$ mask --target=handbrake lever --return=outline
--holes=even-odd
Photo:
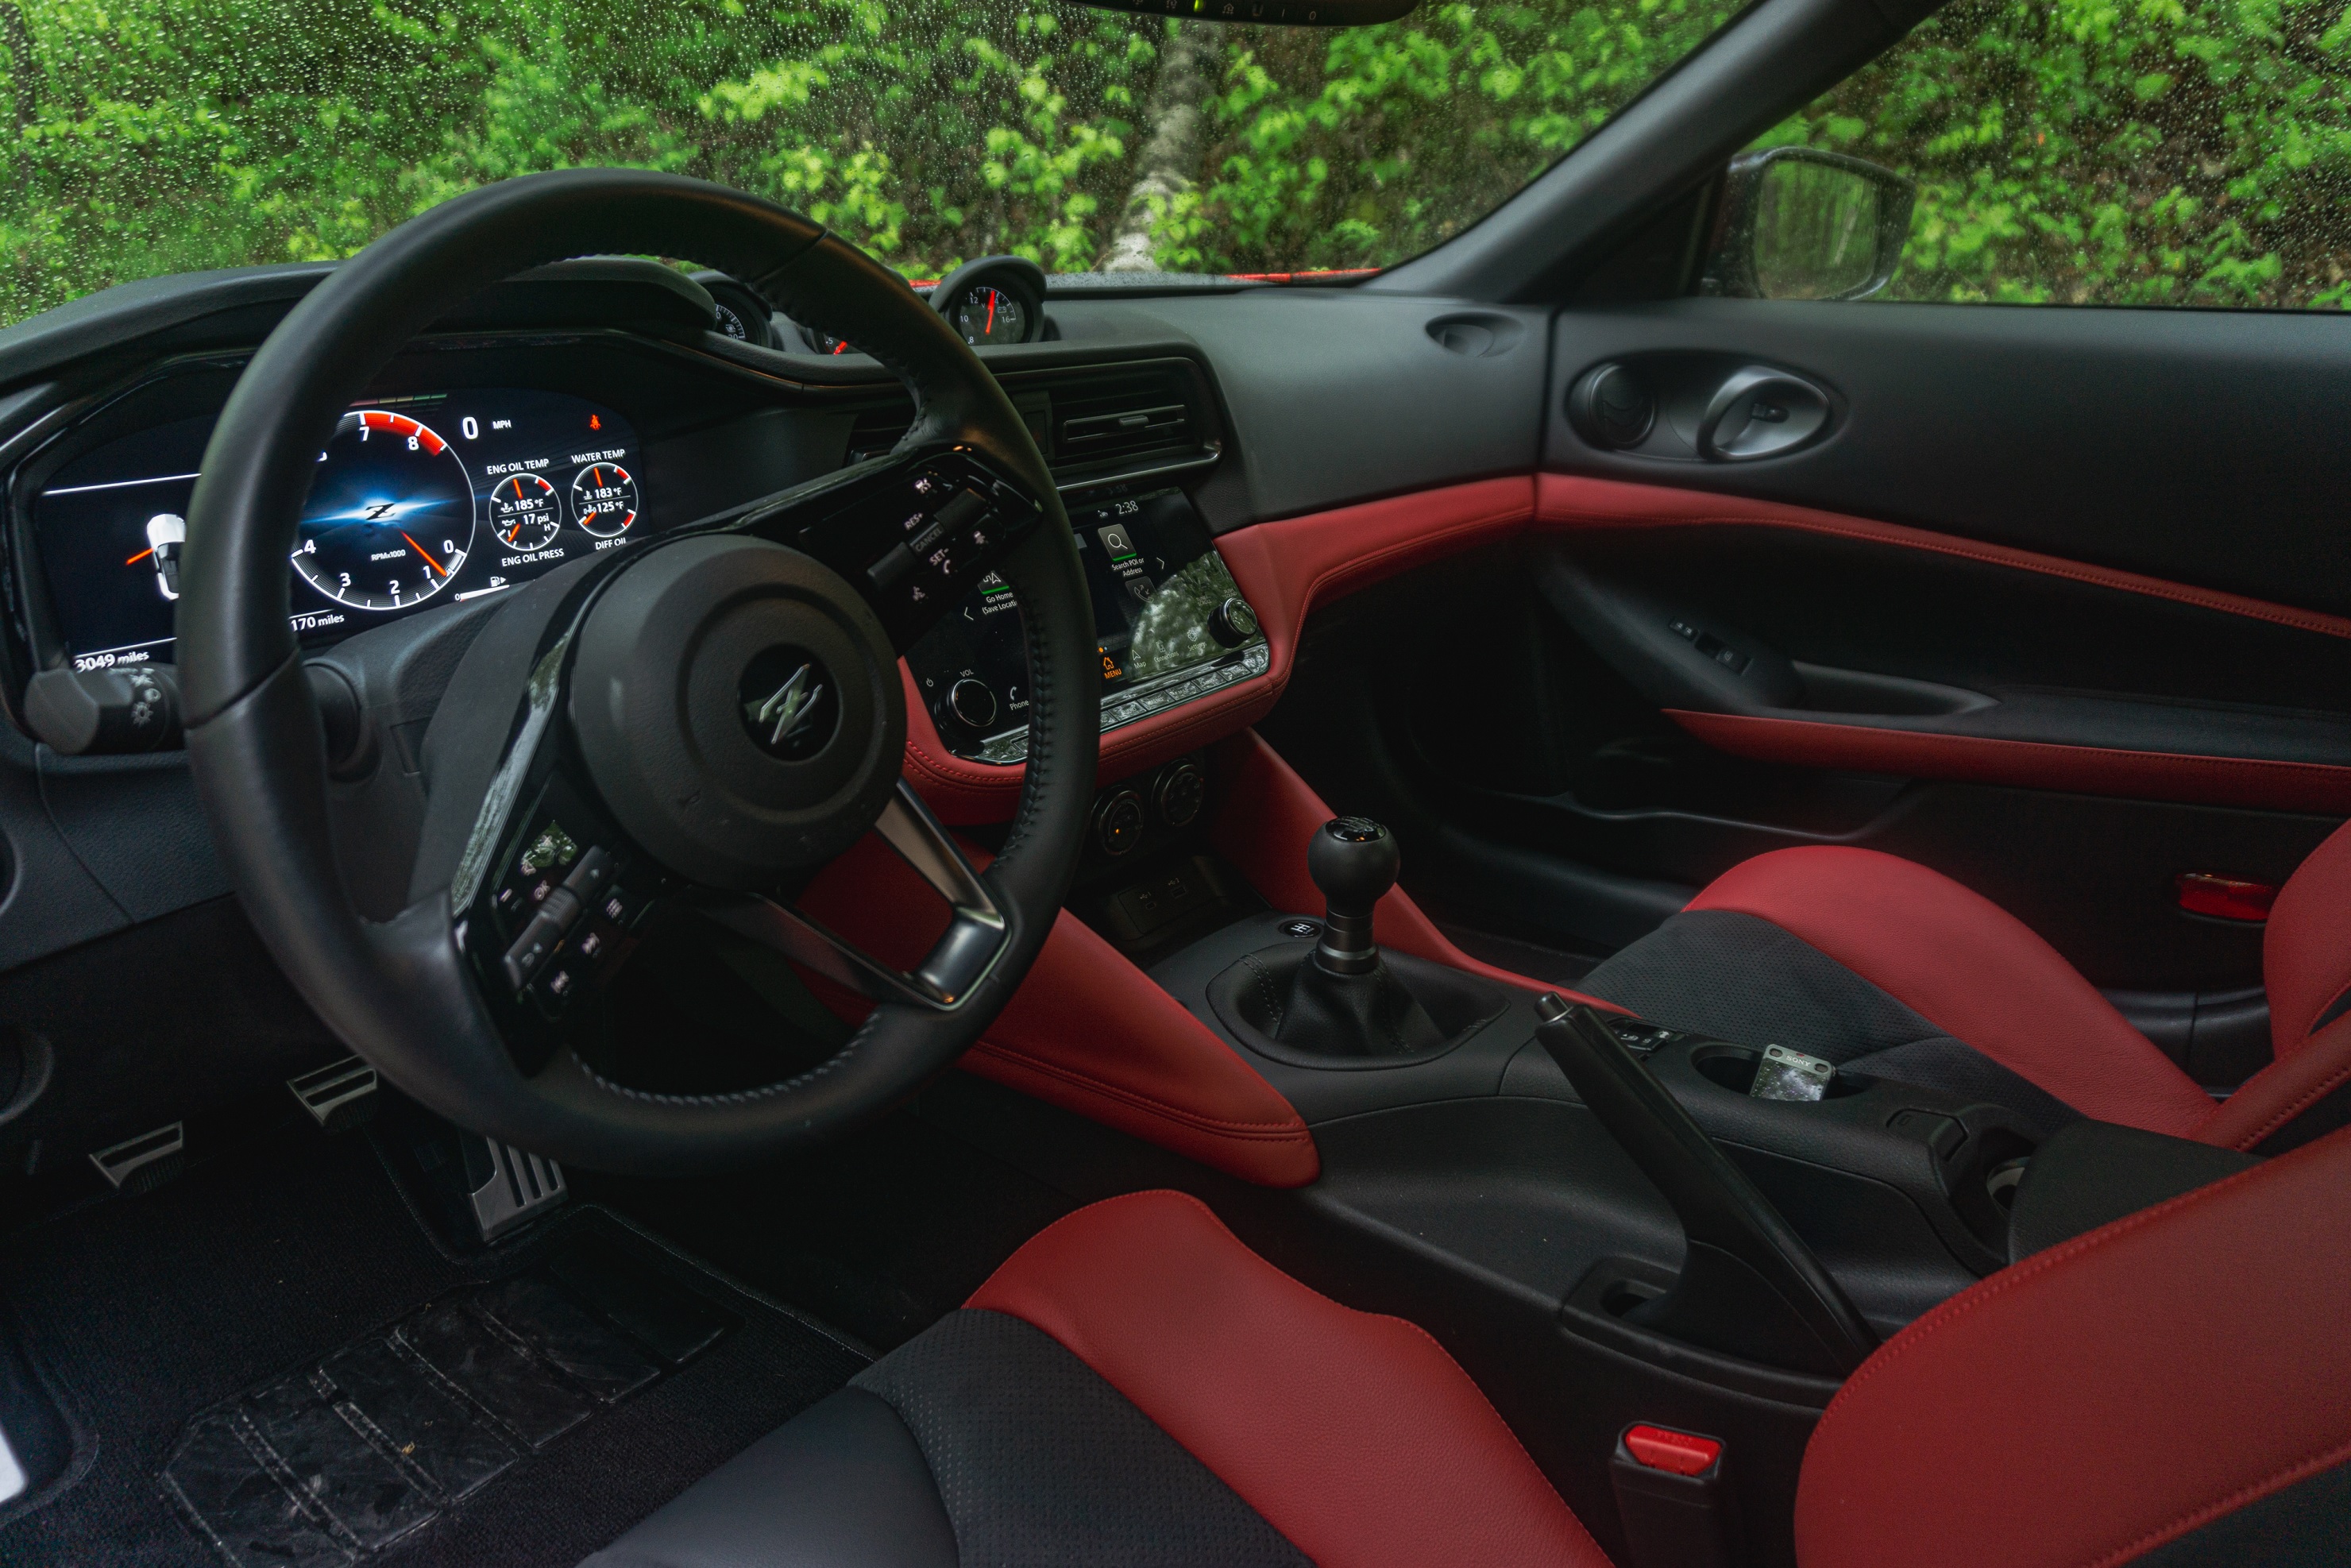
[[[1684,1266],[1672,1290],[1627,1312],[1625,1320],[1656,1333],[1766,1364],[1842,1379],[1876,1349],[1877,1337],[1804,1242],[1672,1095],[1592,1009],[1547,992],[1537,1000],[1538,1038],[1585,1104],[1667,1200],[1679,1218],[1687,1244]]]

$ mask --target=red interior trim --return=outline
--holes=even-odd
[[[1112,1198],[1063,1218],[1024,1245],[967,1303],[1016,1316],[1048,1333],[1134,1403],[1314,1562],[1327,1568],[1426,1568],[1433,1564],[1509,1564],[1537,1568],[1606,1568],[1607,1560],[1479,1389],[1433,1338],[1406,1321],[1354,1311],[1316,1292],[1251,1252],[1196,1198],[1160,1190]]]
[[[1744,526],[1776,528],[1904,548],[2045,575],[2270,622],[2351,641],[2351,619],[2001,545],[1770,501],[1562,474],[1543,474],[1537,478],[1537,521],[1554,528]]]
[[[1220,537],[1215,543],[1268,635],[1270,660],[1267,674],[1113,731],[1102,738],[1099,773],[1105,781],[1130,776],[1240,730],[1270,713],[1290,677],[1298,635],[1309,611],[1319,601],[1523,528],[1532,512],[1533,485],[1524,476],[1446,487],[1246,528]],[[1012,817],[1025,768],[971,763],[948,753],[902,660],[908,706],[906,775],[942,820],[955,824],[1000,821]]]
[[[1752,759],[1814,768],[1836,768],[2133,798],[2342,815],[2351,811],[2351,768],[2320,764],[2126,750],[1874,727],[1861,725],[1667,709],[1667,715],[1689,734],[1719,750]]]
[[[1311,834],[1336,814],[1253,729],[1223,742],[1211,755],[1211,776],[1220,805],[1210,829],[1216,851],[1241,870],[1262,897],[1277,910],[1320,916],[1324,904],[1307,870],[1305,855]],[[1525,989],[1547,991],[1612,1012],[1626,1011],[1616,1004],[1481,962],[1455,946],[1399,883],[1374,907],[1374,935],[1384,946]]]
[[[1028,977],[978,1045],[961,1060],[964,1069],[1251,1183],[1281,1188],[1308,1185],[1319,1175],[1319,1155],[1311,1133],[1294,1108],[1232,1049],[1092,930],[1064,911]],[[878,957],[904,966],[916,963],[945,925],[946,905],[894,852],[871,834],[821,873],[799,906]],[[841,1016],[862,1020],[871,1003],[813,976],[810,988]],[[989,859],[982,849],[965,845],[976,865]]]

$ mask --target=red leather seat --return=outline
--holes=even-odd
[[[1595,968],[1582,988],[1659,1022],[1758,1044],[1775,1041],[1882,1076],[1952,1087],[2009,1104],[2049,1129],[2076,1114],[2241,1149],[2279,1150],[2344,1124],[2351,1081],[2351,825],[2315,850],[2280,893],[2264,934],[2264,975],[2271,1011],[2275,1061],[2218,1105],[2043,939],[2002,909],[1936,872],[1893,856],[1853,848],[1809,847],[1770,852],[1732,868],[1660,928]]]
[[[1325,1568],[1543,1564],[1599,1568],[1608,1561],[1466,1374],[1420,1329],[1334,1303],[1257,1258],[1194,1198],[1151,1191],[1112,1199],[1068,1217],[1029,1241],[957,1312],[893,1353],[590,1560],[590,1568],[740,1568],[748,1563],[947,1565],[979,1563],[1319,1564]],[[1953,1298],[1886,1343],[1849,1380],[1810,1440],[1795,1505],[1802,1568],[2001,1564],[2008,1568],[2342,1561],[2351,1503],[2351,1133],[2345,1133],[2041,1253]]]

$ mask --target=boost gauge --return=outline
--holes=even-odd
[[[321,457],[292,560],[297,571],[325,596],[356,610],[387,611],[410,607],[439,592],[460,570],[472,546],[475,517],[475,494],[463,462],[441,435],[406,414],[365,409],[342,415]]]
[[[639,506],[638,487],[630,474],[617,464],[606,462],[581,468],[570,482],[574,514],[581,528],[599,538],[618,538],[635,521]]]

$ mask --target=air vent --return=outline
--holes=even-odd
[[[1169,375],[1150,375],[1086,382],[1057,392],[1054,406],[1056,462],[1091,466],[1191,447],[1195,443],[1194,420],[1182,382]]]

